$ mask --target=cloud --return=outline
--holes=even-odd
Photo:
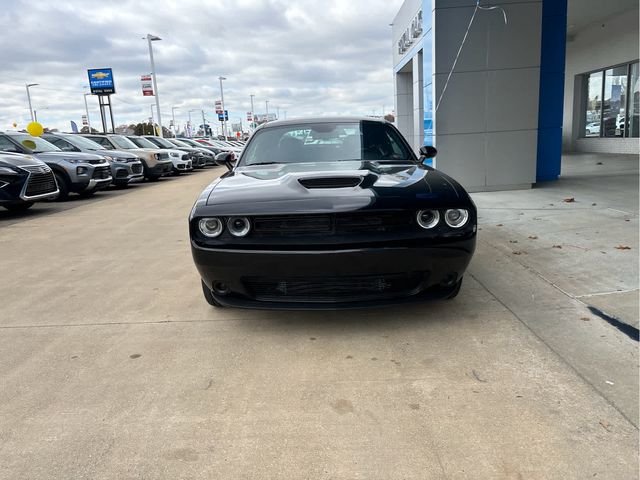
[[[0,23],[12,26],[0,31],[0,42],[3,46],[3,79],[0,85],[0,129],[7,128],[15,121],[24,126],[29,119],[25,83],[39,83],[31,89],[33,105],[41,122],[47,126],[68,130],[70,119],[79,122],[84,110],[83,93],[87,91],[86,69],[98,67],[113,67],[117,93],[113,96],[114,114],[117,124],[146,121],[154,97],[141,97],[140,75],[150,72],[147,42],[142,39],[149,32],[163,39],[153,44],[164,125],[174,106],[178,122],[185,123],[190,109],[204,109],[208,118],[213,119],[213,102],[220,97],[218,76],[225,75],[225,104],[234,123],[245,116],[250,107],[250,94],[255,94],[255,113],[263,113],[268,99],[270,110],[293,116],[332,114],[367,114],[393,108],[390,24],[402,0],[223,0],[212,2],[198,0],[140,2],[135,0],[92,2],[78,1],[35,2],[23,0],[9,2],[0,13]],[[91,121],[98,124],[97,98],[89,97]]]

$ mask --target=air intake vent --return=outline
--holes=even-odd
[[[308,189],[335,188],[343,188],[354,187],[360,184],[362,181],[362,177],[323,177],[319,178],[315,178],[299,179],[299,183],[303,186]]]

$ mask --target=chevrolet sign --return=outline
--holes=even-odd
[[[88,70],[89,83],[92,94],[101,95],[115,94],[115,85],[111,68],[103,68],[101,69],[92,69]]]
[[[400,38],[398,42],[398,54],[404,54],[413,44],[415,39],[421,36],[423,31],[423,26],[422,11],[421,9],[413,19],[409,27],[405,31]]]

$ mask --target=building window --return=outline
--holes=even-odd
[[[631,64],[630,73],[630,79],[628,104],[627,129],[625,136],[638,138],[640,131],[640,120],[639,116],[640,112],[640,90],[639,67],[638,63]]]
[[[584,134],[586,137],[599,136],[600,132],[602,99],[602,72],[596,72],[587,76],[587,96],[586,117]]]
[[[585,89],[585,109],[583,137],[638,137],[639,123],[638,115],[640,111],[639,99],[638,62],[612,67],[584,75]]]

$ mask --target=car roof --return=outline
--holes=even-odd
[[[364,121],[369,121],[383,123],[389,123],[385,119],[363,116],[328,116],[326,117],[317,117],[295,118],[283,120],[279,120],[271,121],[260,126],[260,129],[276,127],[280,126],[301,125],[323,123],[352,123]]]

